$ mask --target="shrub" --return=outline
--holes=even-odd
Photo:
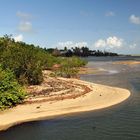
[[[4,109],[8,107],[10,107],[22,102],[26,95],[26,94],[22,87],[20,86],[15,78],[13,73],[9,70],[3,70],[0,65],[0,109]]]
[[[78,72],[78,68],[86,64],[86,61],[83,60],[77,57],[70,57],[68,58],[61,58],[60,66],[61,64],[60,70],[59,68],[56,72],[56,76],[57,75],[64,77],[70,78],[71,77],[75,77],[76,76]]]
[[[13,71],[18,81],[22,84],[27,84],[32,85],[39,84],[43,81],[42,70],[45,66],[47,55],[47,53],[41,49],[33,45],[29,45],[21,42],[15,42],[9,39],[6,40],[6,38],[4,41],[7,42],[9,41],[11,43],[5,45],[3,41],[2,43],[3,39],[3,37],[0,41],[0,50],[1,54],[0,57],[0,62],[2,65],[3,69],[7,69],[7,68]]]

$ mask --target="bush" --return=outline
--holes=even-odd
[[[25,91],[23,89],[18,83],[14,76],[14,75],[10,70],[6,70],[4,71],[1,67],[0,65],[0,110],[4,109],[8,107],[10,107],[22,102],[26,95]]]
[[[86,61],[83,60],[77,57],[70,57],[68,58],[61,58],[60,66],[61,64],[60,70],[59,68],[56,72],[56,76],[57,75],[64,77],[70,78],[71,77],[75,77],[76,76],[78,72],[78,68],[86,64]]]
[[[47,53],[40,48],[33,45],[29,45],[22,42],[14,42],[12,39],[2,38],[0,40],[0,62],[2,65],[3,69],[7,69],[7,68],[13,71],[18,81],[22,84],[26,84],[33,85],[40,84],[43,80],[42,71],[45,66],[47,57]]]
[[[40,84],[43,80],[43,77],[42,70],[47,69],[51,69],[55,64],[59,64],[61,65],[61,69],[57,72],[60,76],[70,77],[75,75],[78,72],[77,67],[79,67],[85,65],[86,63],[85,61],[77,57],[71,57],[67,58],[63,57],[55,57],[50,54],[48,54],[46,50],[35,46],[34,45],[30,45],[23,42],[15,42],[11,37],[7,35],[1,38],[0,39],[0,63],[2,64],[2,68],[5,69],[10,69],[14,74],[19,83],[23,85],[36,85]]]

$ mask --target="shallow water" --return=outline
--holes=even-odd
[[[131,66],[119,65],[115,65],[111,62],[118,60],[120,61],[123,60],[140,60],[140,57],[114,58],[116,57],[99,58],[88,58],[89,62],[87,66],[90,67],[95,67],[103,70],[104,72],[102,74],[82,75],[81,79],[92,82],[108,85],[126,88],[132,92],[131,97],[127,100],[115,106],[104,109],[93,111],[83,113],[79,113],[71,115],[57,117],[56,119],[51,119],[43,121],[25,123],[21,125],[15,126],[11,128],[4,132],[0,132],[0,140],[139,140],[140,138],[140,65]]]

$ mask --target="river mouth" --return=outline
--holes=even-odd
[[[140,80],[140,66],[138,65],[133,66],[118,64],[113,64],[114,61],[110,60],[98,60],[102,58],[95,58],[96,60],[90,60],[88,66],[89,67],[94,67],[106,70],[100,74],[87,74],[81,75],[81,79],[92,82],[111,86],[115,86],[129,89],[132,93],[129,99],[121,103],[110,108],[103,109],[84,113],[80,113],[64,116],[59,116],[58,118],[54,118],[47,120],[35,122],[25,123],[21,125],[15,126],[11,128],[4,132],[0,132],[0,140],[12,140],[10,139],[19,140],[32,140],[30,139],[39,140],[66,140],[66,139],[70,140],[74,139],[75,140],[91,140],[95,139],[100,140],[102,139],[107,140],[126,140],[130,139],[139,140],[140,138]],[[108,72],[110,70],[115,72]],[[113,58],[115,61],[117,59]]]

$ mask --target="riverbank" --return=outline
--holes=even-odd
[[[76,85],[83,85],[89,89],[87,93],[86,94],[84,90],[83,92],[80,87],[79,91],[82,91],[82,95],[76,96],[76,98],[72,96],[68,98],[62,98],[58,100],[50,100],[39,102],[30,103],[19,105],[18,106],[11,109],[9,109],[0,113],[0,130],[4,130],[14,125],[19,124],[25,122],[36,120],[41,120],[39,119],[50,117],[72,113],[88,111],[99,109],[111,106],[119,103],[125,100],[130,96],[130,92],[128,90],[119,88],[106,86],[92,83],[79,80],[75,79],[71,79],[59,78],[59,80],[62,80],[68,82],[66,83],[71,83],[71,82]],[[77,94],[73,92],[72,94]],[[58,94],[57,97],[59,96]]]

